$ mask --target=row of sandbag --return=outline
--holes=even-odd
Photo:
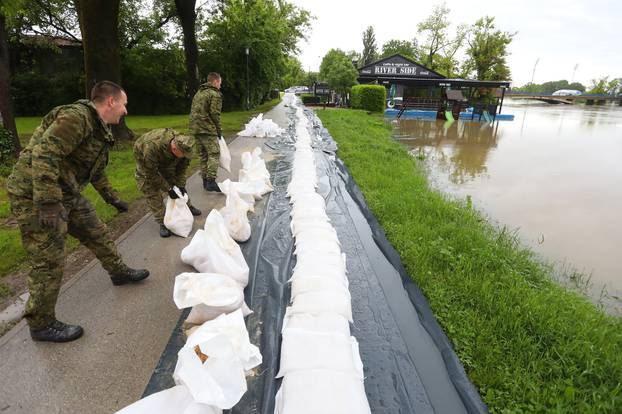
[[[297,107],[296,139],[292,178],[288,188],[291,205],[291,228],[295,241],[296,264],[291,279],[291,305],[287,308],[283,322],[280,370],[277,377],[284,377],[276,396],[275,414],[362,414],[371,413],[364,388],[363,368],[356,339],[350,335],[350,325],[352,321],[351,298],[349,293],[345,259],[336,232],[327,215],[324,198],[316,192],[317,178],[307,119],[300,107]]]
[[[221,414],[223,409],[230,409],[240,400],[247,389],[246,374],[261,363],[261,355],[258,348],[251,344],[243,317],[252,312],[245,303],[243,290],[248,283],[249,269],[240,248],[234,237],[249,239],[250,233],[247,212],[254,211],[255,200],[272,190],[268,172],[261,156],[261,150],[257,148],[252,152],[242,154],[242,168],[239,173],[239,183],[228,180],[218,184],[227,198],[224,209],[219,210],[213,209],[208,215],[203,229],[197,231],[188,245],[181,251],[181,261],[192,266],[200,273],[182,273],[176,277],[173,298],[179,309],[193,307],[184,325],[188,328],[186,343],[178,353],[178,359],[173,376],[176,386],[147,397],[121,410],[120,414],[160,414],[168,413],[195,414]]]

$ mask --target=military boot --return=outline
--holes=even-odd
[[[199,216],[203,213],[199,209],[191,205],[190,207],[189,205],[189,210],[190,210],[193,216]]]
[[[171,236],[172,234],[172,233],[164,224],[160,224],[160,229],[159,231],[160,237],[166,238]]]
[[[206,191],[214,192],[218,192],[220,193],[221,191],[216,182],[214,179],[205,179],[204,177],[203,182],[203,186]]]
[[[66,324],[55,319],[52,323],[45,327],[37,329],[30,329],[31,338],[35,341],[63,342],[67,342],[75,340],[82,336],[83,332],[83,327],[76,325],[72,325]]]
[[[125,284],[138,282],[148,277],[149,275],[149,271],[145,269],[133,269],[125,265],[124,265],[122,269],[112,273],[110,275],[112,283],[116,286]]]

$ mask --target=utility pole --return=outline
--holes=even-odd
[[[577,64],[575,64],[572,76],[570,83],[572,84],[574,82],[574,78],[578,67],[579,66],[578,62]]]
[[[246,84],[247,88],[246,105],[246,109],[249,110],[250,108],[250,96],[249,75],[249,47],[245,47],[246,59]]]
[[[533,68],[531,80],[531,84],[533,84],[534,80],[535,72],[537,65],[539,62],[539,58],[536,59],[536,60]]]

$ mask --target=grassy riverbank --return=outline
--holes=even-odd
[[[466,204],[451,200],[429,187],[422,167],[403,147],[390,138],[390,129],[380,116],[352,110],[316,110],[317,114],[339,145],[338,155],[344,160],[364,194],[368,204],[384,228],[388,238],[399,253],[408,272],[424,292],[438,320],[451,340],[469,376],[478,388],[483,399],[493,413],[622,413],[622,320],[604,314],[584,298],[551,282],[551,269],[536,260],[533,253],[520,245],[515,234],[504,229],[493,228],[481,215]]]
[[[19,231],[10,220],[10,213],[5,184],[6,176],[0,176],[0,255],[2,259],[0,263],[0,299],[5,295],[9,294],[8,289],[2,282],[1,277],[17,269],[25,259],[25,253],[21,245]],[[114,188],[118,190],[123,200],[133,202],[143,197],[137,188],[134,179],[135,162],[133,156],[131,142],[121,142],[115,146],[111,152],[109,164],[106,171],[109,179]],[[170,127],[182,132],[188,132],[188,115],[171,115],[169,116],[127,116],[127,124],[138,136],[154,128]],[[238,132],[250,118],[262,112],[266,112],[278,103],[281,99],[275,99],[249,111],[223,112],[221,119],[224,135],[228,137]],[[107,222],[117,215],[116,209],[103,201],[90,185],[85,192],[86,197],[93,203],[100,218]],[[40,122],[40,117],[24,117],[16,119],[19,134],[23,144],[27,144],[29,137]],[[75,240],[69,240],[69,247],[77,244]],[[197,165],[196,158],[192,164]]]

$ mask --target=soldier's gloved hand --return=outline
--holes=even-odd
[[[68,221],[67,213],[63,205],[59,201],[54,203],[49,203],[41,205],[39,209],[39,223],[42,228],[57,230],[60,228],[61,220]]]
[[[186,188],[184,187],[178,187],[179,190],[182,196],[182,197],[186,195],[187,193]]]
[[[171,199],[178,199],[179,197],[179,195],[175,192],[173,188],[171,188],[168,190],[168,194]]]
[[[127,202],[126,202],[122,200],[118,199],[110,202],[110,204],[116,208],[119,213],[126,212],[129,210],[129,206]]]

